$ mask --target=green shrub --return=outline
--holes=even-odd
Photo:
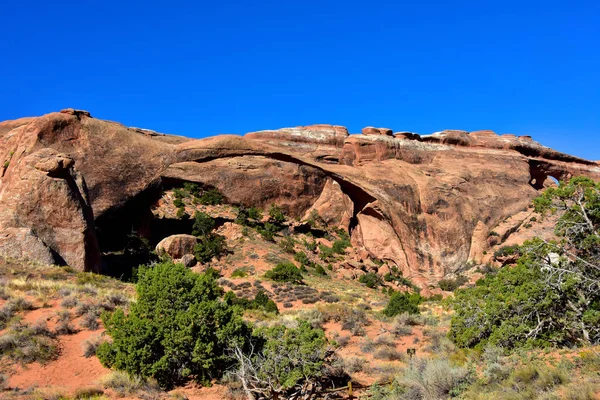
[[[195,197],[199,195],[201,191],[201,190],[200,186],[196,183],[190,182],[184,182],[183,187],[186,192]]]
[[[279,312],[277,305],[274,301],[270,299],[264,291],[259,290],[254,299],[250,300],[243,298],[237,297],[235,293],[232,291],[227,292],[224,297],[224,301],[231,306],[237,306],[245,310],[254,310],[259,309],[264,311],[273,313],[278,314]]]
[[[185,210],[185,208],[178,208],[176,215],[177,218],[180,219],[189,219],[190,217]]]
[[[515,245],[511,246],[505,246],[499,249],[494,253],[494,257],[496,258],[505,257],[513,255],[518,255],[519,253],[519,246]]]
[[[262,219],[262,211],[255,207],[251,207],[247,209],[242,206],[240,206],[238,210],[238,214],[235,221],[238,224],[244,226],[249,226],[253,227],[257,225]]]
[[[224,291],[217,285],[214,273],[196,274],[179,264],[159,263],[152,267],[140,269],[137,289],[137,302],[133,303],[128,314],[119,309],[102,317],[107,332],[112,338],[112,343],[102,343],[97,350],[98,359],[106,366],[146,378],[154,377],[162,387],[169,388],[191,379],[203,383],[209,383],[211,379],[220,377],[235,362],[224,352],[230,342],[236,342],[243,347],[246,339],[251,335],[250,329],[241,318],[240,309],[220,300]]]
[[[279,226],[280,226],[285,222],[286,218],[281,207],[275,204],[271,204],[269,211],[270,222]]]
[[[195,236],[204,236],[209,235],[216,226],[215,221],[212,217],[207,214],[203,212],[199,212],[197,211],[194,216],[194,223],[192,229],[192,234]]]
[[[327,272],[325,270],[320,264],[316,264],[315,267],[315,273],[318,274],[316,275],[327,276]]]
[[[334,257],[334,253],[333,249],[323,244],[319,244],[318,249],[319,247],[319,257],[324,261],[326,261],[333,257]]]
[[[278,315],[279,311],[276,304],[273,300],[269,299],[268,295],[263,291],[259,290],[255,297],[253,302],[256,308],[262,309],[267,312],[272,312]]]
[[[304,238],[303,243],[307,250],[308,250],[314,253],[316,251],[317,247],[317,245],[316,241],[312,240],[308,241],[305,239]]]
[[[231,278],[243,278],[247,276],[248,274],[248,269],[244,267],[242,268],[238,268],[233,271],[231,275]]]
[[[248,216],[248,218],[257,222],[261,221],[263,217],[262,211],[259,209],[255,207],[251,207],[247,210]]]
[[[494,275],[489,275],[478,281],[475,287],[456,291],[452,305],[454,309],[449,336],[458,346],[484,348],[487,344],[507,348],[526,346],[570,346],[579,344],[586,334],[592,342],[598,342],[600,327],[600,294],[595,290],[588,291],[588,301],[582,300],[589,284],[582,284],[580,279],[584,276],[580,270],[576,274],[567,272],[574,265],[565,263],[560,265],[561,274],[550,274],[545,260],[548,254],[557,252],[556,245],[545,243],[538,239],[524,245],[525,252],[514,267],[499,269]]]
[[[218,205],[223,203],[224,197],[220,192],[218,189],[214,188],[204,192],[198,199],[201,205]]]
[[[333,252],[337,253],[342,255],[345,254],[345,250],[346,248],[351,246],[350,238],[347,232],[343,229],[339,229],[337,232],[340,238],[333,243],[332,248]]]
[[[389,317],[393,317],[397,315],[405,313],[414,314],[418,314],[419,310],[418,305],[422,302],[423,298],[419,294],[415,293],[410,293],[394,292],[391,297],[387,305],[383,311],[382,310],[383,314]]]
[[[173,205],[178,208],[182,208],[185,207],[185,203],[179,198],[177,198],[173,201]]]
[[[206,263],[211,261],[215,257],[219,257],[227,252],[226,244],[225,239],[223,236],[216,234],[212,234],[208,235],[199,237],[199,241],[194,247],[194,254],[197,260],[202,263]]]
[[[298,262],[299,264],[304,265],[304,266],[309,265],[310,261],[308,257],[304,252],[301,251],[294,254],[294,260]]]
[[[345,240],[335,240],[332,246],[332,250],[336,253],[341,255],[345,254],[345,250],[346,248],[351,246],[350,242]]]
[[[268,241],[274,242],[274,238],[275,234],[279,231],[279,227],[269,222],[266,222],[262,228],[258,226],[257,230],[259,233],[263,238],[264,239]]]
[[[186,193],[180,188],[177,188],[173,190],[173,192],[175,199],[179,199],[180,200],[186,197]]]
[[[235,223],[245,227],[250,226],[251,224],[249,220],[248,214],[248,210],[241,206],[238,208],[238,212],[235,221],[234,220]]]
[[[468,278],[462,275],[458,275],[455,279],[443,279],[438,282],[438,285],[442,290],[447,291],[451,291],[451,292],[457,289],[461,286],[468,282],[469,280]]]
[[[381,277],[377,274],[372,272],[370,272],[359,277],[359,282],[366,285],[369,288],[375,288],[381,285],[382,281]]]
[[[289,236],[285,236],[280,242],[279,245],[281,249],[287,253],[291,254],[295,254],[295,246],[296,242],[293,237]]]
[[[289,262],[280,262],[277,266],[270,270],[265,273],[265,277],[274,281],[281,282],[288,282],[297,284],[301,284],[303,279],[301,271],[293,264]]]
[[[318,211],[313,209],[310,214],[308,219],[306,221],[312,228],[316,228],[325,226],[326,224],[324,220],[318,213]]]

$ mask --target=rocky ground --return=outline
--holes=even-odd
[[[361,257],[360,252],[350,247],[325,259],[321,257],[322,249],[311,245],[312,241],[329,247],[343,235],[332,229],[312,228],[324,237],[314,237],[312,229],[302,233],[295,232],[296,221],[287,220],[288,229],[276,236],[274,241],[265,240],[256,230],[236,224],[237,208],[226,204],[209,206],[194,203],[192,196],[183,196],[186,213],[205,212],[222,223],[215,230],[226,238],[229,253],[208,263],[190,266],[194,271],[201,272],[210,266],[221,272],[220,284],[228,291],[233,290],[240,297],[252,299],[260,289],[277,303],[280,315],[251,309],[245,317],[256,325],[285,324],[292,327],[299,317],[323,328],[337,354],[339,367],[348,373],[358,394],[368,395],[371,385],[382,386],[404,371],[411,362],[406,350],[414,349],[419,360],[451,359],[459,365],[487,368],[483,356],[456,349],[445,336],[452,315],[439,296],[424,302],[419,316],[403,315],[390,319],[380,314],[389,299],[387,289],[415,291],[409,280],[380,281],[376,287],[370,288],[358,280],[367,273],[391,271],[391,267],[380,260]],[[151,382],[132,379],[102,366],[94,354],[96,344],[106,339],[99,316],[102,311],[128,306],[135,298],[134,284],[113,278],[74,270],[69,267],[50,266],[5,259],[0,262],[0,313],[3,323],[0,339],[3,398],[45,399],[64,398],[143,398],[234,399],[243,397],[235,383],[219,382],[208,388],[192,385],[165,393]],[[491,249],[501,249],[513,240],[521,240],[532,234],[548,233],[547,220],[539,220],[530,210],[500,225],[496,234],[490,236]],[[303,285],[273,282],[263,276],[278,263],[287,261],[302,267],[295,254],[305,253],[308,260]],[[573,366],[571,378],[552,385],[550,393],[574,393],[577,381],[598,395],[600,382],[587,372]],[[505,362],[518,367],[534,360],[578,360],[593,349],[572,351],[533,352]],[[185,240],[198,240],[187,232],[181,232],[158,245],[157,250],[178,259],[194,249]],[[176,216],[174,191],[168,190],[152,210],[157,219]],[[467,285],[485,273],[484,264],[469,266],[460,274],[470,278],[461,283]],[[436,286],[427,290],[428,295],[451,295]],[[498,268],[504,259],[496,260],[491,254],[488,268]],[[327,265],[323,273],[317,273],[316,265]]]

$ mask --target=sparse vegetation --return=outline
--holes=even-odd
[[[6,333],[0,336],[0,357],[7,357],[13,361],[25,364],[36,362],[45,363],[58,357],[58,347],[53,339],[53,335],[48,329],[40,331],[39,327],[33,328],[25,324],[15,324]]]
[[[211,234],[204,236],[199,237],[198,243],[194,247],[194,255],[199,262],[204,263],[210,262],[213,258],[217,257],[217,258],[224,254],[227,251],[225,239],[223,236],[217,234],[211,233]]]
[[[292,236],[284,236],[282,240],[279,243],[280,248],[285,252],[289,254],[295,254],[295,248],[296,242]]]
[[[242,320],[237,307],[231,306],[221,300],[223,292],[216,284],[215,273],[195,274],[181,265],[169,263],[161,263],[152,267],[141,269],[137,287],[138,298],[127,315],[120,309],[102,316],[107,333],[112,337],[112,343],[102,343],[97,350],[98,357],[104,365],[147,378],[154,377],[162,387],[171,387],[190,379],[206,383],[211,379],[219,376],[232,365],[233,360],[223,353],[229,341],[236,341],[243,347],[246,339],[250,334],[250,329]],[[154,343],[153,347],[148,348],[147,343]],[[195,321],[204,321],[200,325]]]
[[[288,282],[297,284],[301,284],[303,279],[302,273],[296,266],[289,262],[281,262],[274,268],[270,270],[265,274],[265,278],[270,279],[277,282]]]
[[[359,282],[364,284],[369,288],[376,288],[382,284],[383,282],[381,277],[377,274],[373,272],[370,272],[363,275],[359,277]]]
[[[121,371],[115,371],[103,377],[100,381],[101,385],[106,389],[112,389],[116,391],[119,396],[131,395],[140,392],[152,392],[158,390],[158,385],[152,380],[148,380],[144,379],[139,376],[133,376]]]
[[[300,251],[300,252],[295,253],[294,258],[294,260],[298,262],[301,266],[302,265],[306,266],[310,264],[310,261],[308,257],[305,252]]]
[[[438,285],[442,290],[447,291],[453,291],[457,289],[469,281],[468,278],[462,275],[459,275],[455,277],[457,278],[451,279],[452,278],[443,279],[438,282]]]
[[[455,310],[449,335],[458,346],[482,348],[489,344],[506,348],[525,346],[574,346],[583,343],[600,344],[600,245],[600,184],[585,178],[574,178],[570,182],[548,190],[534,202],[537,211],[543,213],[561,209],[564,213],[558,220],[555,232],[564,239],[559,243],[533,239],[517,249],[503,250],[502,255],[519,253],[520,257],[515,267],[500,269],[496,274],[487,276],[471,289],[458,290],[453,305]]]
[[[248,269],[246,268],[238,268],[234,270],[231,275],[231,278],[243,278],[247,276],[248,276]]]
[[[198,198],[198,202],[203,205],[218,205],[223,203],[224,197],[217,188],[213,188],[206,191]]]
[[[300,321],[297,328],[290,328],[280,325],[269,328],[257,329],[255,334],[265,342],[261,349],[248,355],[238,346],[233,347],[232,351],[238,362],[239,366],[235,374],[242,383],[247,393],[256,393],[269,398],[289,398],[288,393],[297,392],[303,397],[310,392],[312,387],[320,385],[320,378],[324,375],[326,363],[330,362],[327,340],[322,329],[315,329],[307,321]]]
[[[323,244],[319,244],[318,246],[319,252],[319,256],[321,260],[326,261],[330,260],[330,259],[334,258],[334,250],[331,248]]]
[[[271,204],[271,205],[269,209],[269,218],[270,222],[278,226],[282,226],[285,222],[286,218],[282,208],[279,206],[275,204]]]
[[[504,246],[494,252],[494,257],[497,259],[503,257],[505,257],[519,254],[519,246],[514,245],[512,246]]]
[[[97,348],[98,348],[100,344],[104,341],[100,336],[94,336],[85,340],[82,344],[82,346],[83,354],[85,358],[89,358],[96,355]]]
[[[397,315],[405,313],[412,314],[419,314],[419,304],[424,300],[419,294],[415,293],[410,293],[394,292],[391,296],[389,301],[387,305],[383,311],[382,310],[383,314],[389,317],[393,317]]]

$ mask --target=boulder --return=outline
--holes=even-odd
[[[190,268],[191,268],[195,266],[197,262],[195,256],[192,254],[186,254],[181,258],[175,261],[176,263],[180,263],[184,265],[185,267]]]
[[[197,243],[198,240],[196,236],[185,234],[175,234],[167,237],[161,240],[156,246],[156,252],[160,255],[167,255],[175,260],[180,259],[187,255],[194,253],[194,247]]]

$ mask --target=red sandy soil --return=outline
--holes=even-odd
[[[60,336],[60,356],[55,360],[44,365],[37,363],[30,364],[26,366],[17,366],[9,381],[9,386],[21,388],[51,386],[71,392],[79,388],[95,385],[100,377],[110,373],[110,369],[104,368],[96,357],[85,358],[83,355],[82,344],[86,339],[99,334],[100,331],[81,331],[71,335]]]
[[[67,393],[72,394],[78,389],[89,387],[98,388],[100,379],[112,371],[104,367],[96,357],[84,358],[82,345],[89,337],[100,336],[104,333],[103,329],[92,331],[81,329],[76,318],[72,324],[81,330],[75,334],[58,336],[60,353],[57,359],[45,364],[33,363],[25,366],[17,365],[10,366],[10,370],[2,372],[10,374],[7,386],[12,389],[45,388],[55,390],[59,393]],[[218,385],[208,388],[190,386],[172,391],[172,394],[180,393],[190,400],[220,400],[228,398],[228,388]],[[34,309],[25,313],[22,320],[25,323],[34,323],[39,320],[46,320],[50,329],[54,328],[56,317],[56,313],[60,308],[59,301],[50,302],[50,307]],[[110,398],[118,398],[115,393],[109,390],[104,393]],[[130,397],[119,397],[125,400]],[[139,397],[131,397],[132,400]]]

